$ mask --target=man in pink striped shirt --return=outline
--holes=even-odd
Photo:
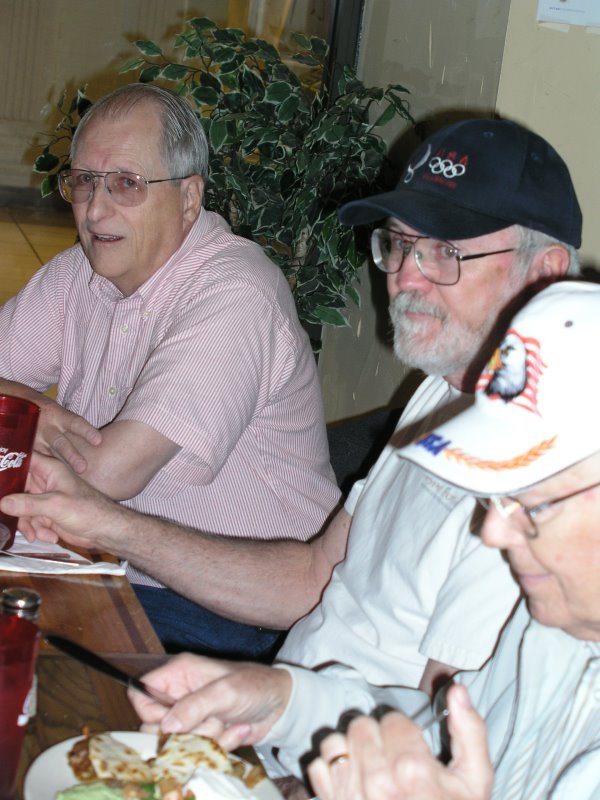
[[[322,526],[340,497],[329,462],[319,382],[308,338],[300,325],[285,277],[254,243],[233,235],[221,216],[201,208],[209,153],[199,120],[182,99],[155,86],[137,84],[120,89],[95,104],[80,123],[72,144],[72,168],[59,176],[60,193],[73,207],[80,243],[55,257],[0,312],[0,372],[3,392],[27,396],[42,407],[36,449],[62,459],[91,484],[132,509],[228,537],[306,540]],[[198,607],[180,597],[193,595],[193,582],[179,569],[190,553],[186,536],[170,541],[168,570],[161,555],[160,583],[148,577],[156,573],[153,560],[124,529],[106,548],[128,559],[133,566],[130,576],[156,628],[167,645],[259,656],[270,649],[277,634],[250,626],[228,625],[214,615],[198,617]],[[57,402],[42,393],[56,383]]]

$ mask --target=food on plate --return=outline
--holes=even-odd
[[[108,733],[94,735],[89,738],[89,758],[95,770],[97,777],[103,779],[115,779],[127,782],[153,782],[153,772],[149,764],[141,758],[140,754],[134,749],[115,739]]]
[[[56,800],[121,800],[124,796],[123,789],[119,787],[112,787],[103,782],[94,781],[96,782],[78,784],[63,792],[59,792],[56,796]]]
[[[167,778],[173,779],[184,785],[188,781],[199,766],[227,774],[234,774],[233,762],[229,756],[215,740],[206,737],[188,733],[172,734],[164,741],[152,763],[152,771],[156,779]]]
[[[185,800],[219,800],[223,798],[254,798],[251,789],[267,776],[261,766],[254,766],[225,752],[216,741],[204,736],[192,734],[174,734],[161,738],[155,755],[146,760],[133,748],[108,733],[86,735],[74,744],[67,756],[75,777],[80,783],[57,794],[56,800]]]

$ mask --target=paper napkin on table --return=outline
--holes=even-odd
[[[56,544],[37,541],[29,543],[21,533],[17,532],[14,543],[10,550],[11,556],[4,556],[0,554],[0,571],[21,572],[40,574],[102,574],[125,575],[127,563],[94,562],[75,552]],[[42,553],[50,558],[54,555],[63,556],[67,555],[71,560],[58,563],[30,555],[29,554]]]

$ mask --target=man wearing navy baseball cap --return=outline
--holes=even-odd
[[[292,628],[277,659],[312,669],[335,663],[351,666],[373,685],[420,687],[429,692],[436,681],[458,669],[477,669],[490,657],[501,629],[518,598],[518,588],[499,552],[484,548],[476,534],[480,521],[473,499],[463,489],[451,486],[396,456],[397,448],[439,425],[471,403],[475,382],[516,304],[547,284],[579,271],[576,249],[581,241],[581,214],[567,167],[547,141],[513,122],[481,119],[461,121],[434,134],[412,156],[395,191],[346,204],[339,213],[347,224],[376,223],[371,246],[375,263],[387,274],[395,350],[400,360],[429,374],[410,402],[391,441],[368,476],[354,486],[344,506],[322,534],[308,543],[272,542],[259,551],[256,542],[213,543],[209,537],[193,537],[206,550],[197,601],[207,605],[218,600],[220,613],[271,627],[283,627],[304,615]],[[313,703],[296,704],[265,738],[263,752],[279,746],[279,760],[285,771],[299,773],[299,758],[310,746],[312,733],[322,726],[335,725],[347,701],[342,687]],[[272,682],[289,690],[289,676],[300,694],[307,669],[265,670],[256,682],[251,668],[222,665],[218,669],[227,694],[214,687],[214,704],[204,703],[204,712],[221,719],[233,737],[245,715],[265,710],[261,700],[245,704],[242,696]],[[59,519],[63,538],[81,533],[99,500],[88,497],[79,502],[75,492],[62,482],[65,495],[58,510],[44,495],[9,498],[8,512]],[[221,578],[234,572],[236,591],[223,593]],[[140,517],[138,527],[144,532],[156,521]]]
[[[410,160],[395,191],[350,203],[341,209],[340,218],[349,224],[376,223],[371,246],[376,265],[387,273],[395,348],[400,360],[429,373],[409,403],[395,433],[367,478],[353,487],[343,512],[350,533],[344,539],[346,558],[336,566],[319,606],[292,628],[277,658],[280,668],[272,670],[188,661],[165,666],[153,679],[161,688],[185,675],[191,694],[177,710],[166,712],[138,696],[136,706],[145,721],[155,722],[167,713],[165,723],[214,730],[215,718],[223,728],[222,741],[230,746],[261,740],[260,753],[269,760],[271,748],[277,748],[277,761],[268,763],[273,774],[281,766],[297,775],[318,731],[336,727],[344,713],[361,706],[362,680],[382,689],[378,702],[384,702],[387,686],[417,687],[429,692],[445,677],[459,669],[477,670],[489,659],[520,592],[500,551],[483,547],[478,532],[484,513],[461,484],[454,485],[398,456],[398,448],[420,437],[419,453],[430,460],[443,459],[448,438],[436,435],[446,421],[473,403],[476,381],[518,304],[541,288],[579,270],[576,250],[581,240],[581,214],[568,170],[556,151],[541,137],[510,121],[468,120],[443,129],[428,139]],[[522,382],[527,349],[508,337],[504,342],[503,369],[495,372],[493,390],[497,396],[521,394],[524,402],[536,402]],[[355,671],[354,689],[342,680],[349,666]],[[332,543],[331,527],[319,541]]]
[[[444,239],[468,239],[499,231],[514,224],[534,229],[578,248],[581,243],[581,213],[568,170],[563,160],[547,141],[513,122],[502,120],[465,120],[446,127],[429,138],[413,155],[394,191],[346,204],[340,211],[341,222],[351,225],[373,222],[385,217],[396,217],[428,236]]]
[[[387,274],[395,351],[400,361],[429,375],[408,404],[393,437],[366,479],[353,486],[344,508],[349,529],[345,559],[337,566],[318,606],[292,628],[277,657],[281,662],[313,668],[335,662],[353,666],[374,685],[399,684],[428,690],[458,669],[478,669],[490,656],[502,627],[518,597],[518,588],[499,552],[483,547],[477,534],[481,519],[472,497],[396,457],[397,447],[438,425],[471,403],[476,381],[513,312],[535,291],[580,269],[576,250],[581,244],[582,215],[567,167],[553,147],[540,136],[511,121],[474,119],[452,124],[429,137],[411,157],[394,191],[345,204],[339,218],[349,225],[374,223],[371,252],[376,266]],[[318,725],[334,725],[343,709],[343,699],[332,695],[315,720],[313,704],[305,726],[295,713],[285,717],[290,726],[278,725],[271,744],[282,746],[277,758],[289,771],[297,771],[297,760]],[[303,671],[293,675],[300,688]]]

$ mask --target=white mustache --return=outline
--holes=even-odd
[[[440,308],[428,302],[417,294],[405,292],[398,295],[390,302],[389,311],[392,321],[395,325],[406,312],[410,312],[427,314],[444,322],[447,318],[447,314]]]

